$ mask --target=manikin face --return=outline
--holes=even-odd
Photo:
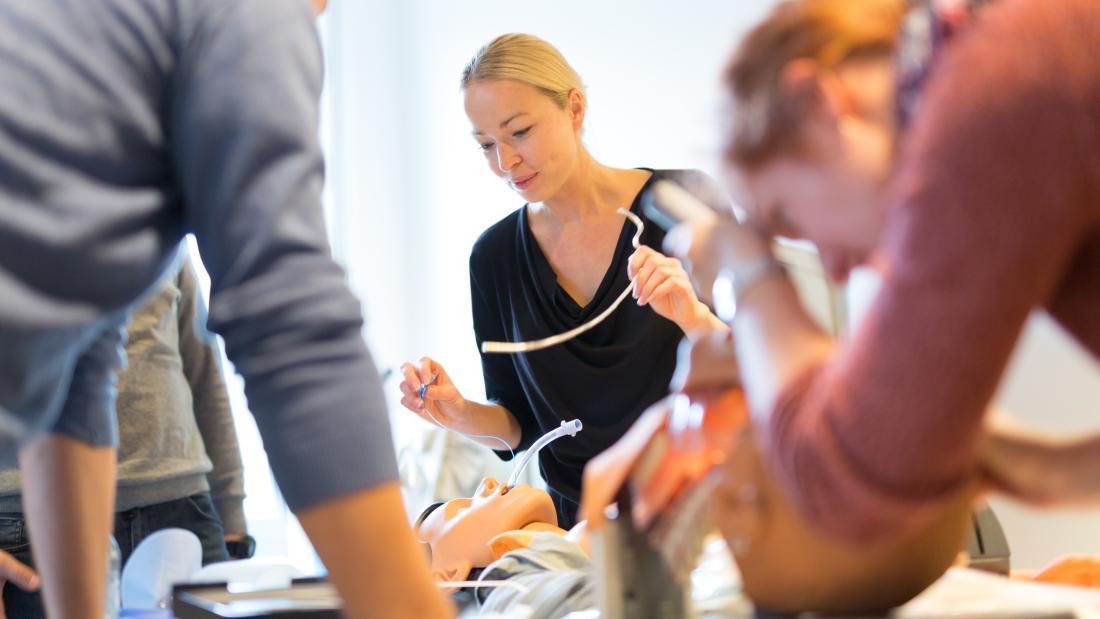
[[[752,217],[774,233],[785,237],[809,240],[817,246],[824,266],[833,279],[843,281],[852,268],[864,262],[878,243],[885,220],[885,189],[892,171],[895,142],[893,103],[893,74],[888,60],[864,62],[820,74],[817,78],[822,95],[819,107],[804,123],[802,152],[780,155],[750,170],[732,168],[728,174],[733,195]]]
[[[499,534],[537,524],[556,526],[557,520],[553,502],[545,491],[521,484],[503,493],[504,486],[492,477],[485,477],[473,497],[452,500],[430,513],[417,529],[416,534],[420,540],[429,544],[432,551],[432,568],[438,578],[449,580],[463,580],[472,568],[487,566],[494,558],[488,542]]]
[[[566,109],[561,108],[548,96],[528,84],[511,80],[473,81],[465,91],[465,111],[472,124],[474,138],[483,152],[490,169],[528,202],[543,202],[554,197],[568,181],[577,164],[582,147],[579,135],[584,115],[584,101],[579,91],[573,91]]]

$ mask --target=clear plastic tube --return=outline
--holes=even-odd
[[[447,427],[443,424],[429,411],[425,397],[428,385],[422,385],[419,390],[419,394],[423,410],[432,421],[441,429],[450,431],[470,439],[493,439],[502,444],[505,449],[509,451],[514,461],[515,453],[511,447],[503,438],[493,435],[486,435],[465,433],[455,429]],[[437,378],[433,376],[431,384],[434,384]]]
[[[634,285],[633,279],[627,287],[612,304],[601,313],[586,323],[568,331],[538,340],[522,342],[509,342],[487,341],[482,342],[480,350],[484,353],[519,353],[539,350],[565,342],[593,328],[613,313],[631,291]],[[616,211],[623,215],[637,227],[631,243],[636,250],[640,247],[640,237],[644,230],[644,222],[633,213],[628,210],[620,208]]]
[[[562,421],[559,427],[548,432],[535,441],[531,447],[526,451],[519,463],[513,470],[505,489],[513,488],[518,482],[520,476],[531,459],[546,445],[556,439],[566,435],[574,436],[583,429],[583,424],[578,418],[571,421]]]

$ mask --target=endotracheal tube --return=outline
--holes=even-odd
[[[562,421],[559,427],[548,432],[535,441],[532,445],[525,453],[517,466],[514,468],[506,486],[505,491],[515,486],[518,482],[519,478],[529,461],[544,447],[551,442],[565,435],[574,436],[583,428],[582,422],[578,418],[571,421]]]

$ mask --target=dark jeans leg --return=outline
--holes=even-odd
[[[202,544],[204,565],[229,559],[225,544],[223,527],[209,491],[180,499],[117,513],[115,523],[115,534],[121,548],[123,565],[133,550],[144,538],[157,531],[167,528],[180,528],[194,532]]]
[[[24,520],[22,514],[0,514],[0,550],[7,552],[20,561],[32,567],[34,566]],[[45,614],[40,593],[28,593],[9,583],[3,587],[3,605],[8,619],[45,619]]]

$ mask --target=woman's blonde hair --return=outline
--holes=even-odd
[[[580,77],[556,48],[544,40],[529,34],[512,33],[499,36],[479,50],[462,71],[461,86],[465,90],[472,82],[484,80],[514,80],[531,85],[550,98],[563,110],[568,104],[570,91],[576,89],[585,97],[585,90]]]
[[[734,116],[731,134],[725,153],[729,162],[745,167],[757,166],[775,156],[797,152],[801,146],[801,123],[818,103],[819,92],[811,83],[793,88],[784,83],[784,70],[793,60],[810,59],[824,67],[832,67],[856,58],[891,55],[897,44],[898,34],[908,6],[905,0],[789,0],[779,5],[745,37],[726,69],[725,81],[733,96]]]

